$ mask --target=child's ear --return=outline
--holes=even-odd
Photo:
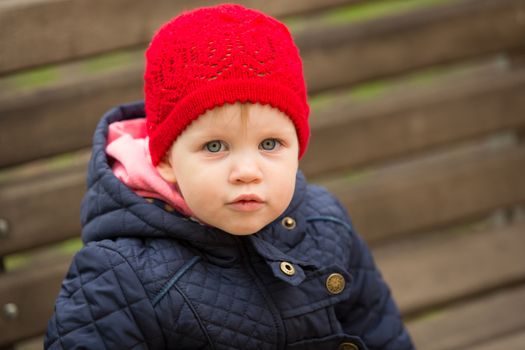
[[[157,170],[161,177],[166,181],[171,183],[175,183],[177,182],[172,168],[170,163],[166,160],[162,160],[156,167]]]

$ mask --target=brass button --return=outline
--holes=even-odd
[[[340,293],[344,290],[345,286],[345,280],[343,276],[341,274],[337,273],[333,273],[328,276],[328,277],[326,281],[326,287],[328,291],[332,294],[338,294]]]
[[[280,268],[283,273],[289,276],[293,276],[295,273],[295,268],[291,263],[284,261],[280,263]]]
[[[168,204],[166,204],[165,203],[164,208],[167,212],[173,212],[176,210],[173,207]]]
[[[353,343],[349,342],[343,342],[345,343],[341,343],[339,347],[339,350],[359,350],[359,347]]]
[[[289,217],[286,217],[282,219],[282,224],[286,229],[291,230],[295,228],[296,226],[296,222],[293,218]]]

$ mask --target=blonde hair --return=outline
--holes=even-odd
[[[250,103],[243,103],[237,102],[233,104],[225,104],[221,106],[216,107],[210,111],[209,111],[212,116],[217,117],[221,117],[224,115],[231,117],[231,121],[232,120],[240,115],[242,128],[243,132],[246,132],[248,125],[248,121],[250,110],[254,104]]]

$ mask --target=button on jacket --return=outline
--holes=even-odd
[[[45,349],[350,349],[413,349],[412,345],[388,288],[375,266],[369,250],[354,230],[344,209],[336,199],[322,188],[307,184],[303,176],[298,172],[294,197],[285,213],[257,233],[249,236],[233,236],[218,229],[202,225],[175,212],[166,210],[138,196],[114,176],[105,153],[108,124],[120,120],[144,117],[143,103],[134,103],[113,109],[104,116],[95,132],[92,157],[88,173],[88,189],[82,204],[81,217],[85,247],[77,253],[65,278],[50,321],[45,341]]]

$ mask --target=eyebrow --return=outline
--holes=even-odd
[[[232,130],[228,128],[206,128],[195,135],[195,140],[198,142],[203,142],[220,139],[221,140],[232,138],[237,136],[237,132]],[[260,138],[261,140],[267,138],[275,138],[284,139],[288,138],[292,135],[281,128],[269,127],[263,127],[265,126],[256,128],[251,135],[256,138]],[[293,135],[297,135],[294,129],[293,131]],[[243,134],[246,135],[247,133]]]

